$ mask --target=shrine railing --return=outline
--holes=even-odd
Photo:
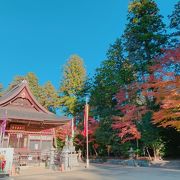
[[[45,163],[49,158],[50,152],[48,151],[43,152],[41,151],[20,151],[16,150],[16,152],[14,154],[13,163],[17,166],[24,166],[37,165],[41,165],[41,163]]]

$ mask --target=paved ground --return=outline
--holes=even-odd
[[[153,168],[145,167],[147,168],[137,167],[123,167],[118,165],[92,164],[88,169],[82,168],[83,169],[78,169],[68,172],[60,172],[56,171],[56,172],[46,169],[38,167],[34,168],[28,168],[23,170],[20,176],[13,177],[14,180],[72,180],[124,180],[162,180],[180,180],[180,169],[178,170],[173,169]]]

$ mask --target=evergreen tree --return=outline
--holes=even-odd
[[[56,109],[59,105],[59,100],[57,92],[51,83],[51,82],[48,81],[44,86],[40,86],[39,83],[37,76],[34,73],[30,72],[26,74],[28,75],[22,76],[16,76],[9,86],[8,90],[9,90],[16,86],[24,80],[27,80],[30,88],[32,92],[32,93],[40,104],[50,111],[55,113],[56,111]]]
[[[119,93],[116,95],[119,102],[118,108],[122,114],[115,118],[115,122],[112,127],[118,130],[119,127],[119,131],[117,134],[121,137],[122,141],[136,139],[136,143],[141,136],[144,137],[144,132],[152,133],[150,131],[158,132],[151,122],[151,117],[147,119],[147,126],[143,125],[143,129],[137,129],[138,124],[143,124],[144,121],[142,120],[143,116],[147,116],[146,108],[147,104],[149,106],[148,102],[145,101],[145,97],[142,95],[141,84],[135,81],[145,82],[148,74],[151,74],[149,67],[155,63],[155,58],[163,54],[162,48],[166,46],[167,40],[167,36],[165,33],[165,26],[162,21],[162,17],[159,13],[159,10],[156,4],[153,0],[135,0],[130,3],[128,17],[127,16],[128,23],[125,30],[123,37],[124,45],[130,63],[135,69],[137,77],[133,82],[128,84],[120,89]],[[159,134],[155,132],[151,146],[156,144],[158,142]],[[146,143],[144,139],[141,140],[145,147]],[[138,149],[138,142],[136,147]],[[120,92],[124,89],[123,93]],[[139,101],[141,99],[144,101]]]
[[[96,112],[96,114],[100,115],[101,117],[109,115],[111,115],[115,104],[115,101],[112,100],[115,94],[119,88],[122,80],[120,74],[120,68],[122,65],[124,61],[124,59],[122,55],[122,51],[121,40],[117,39],[113,45],[110,45],[110,47],[107,53],[107,60],[104,60],[101,64],[100,68],[97,68],[96,71],[92,84],[91,93],[91,100],[90,102]]]
[[[172,38],[171,40],[173,41],[171,41],[173,45],[179,45],[180,43],[180,38],[179,40],[180,32],[180,1],[178,1],[176,5],[175,3],[174,10],[170,16],[169,15],[170,21],[170,27],[173,32],[172,33],[170,36]]]
[[[39,84],[37,76],[32,72],[28,72],[30,73],[26,73],[28,74],[24,76],[16,76],[9,86],[8,89],[9,90],[13,88],[22,82],[23,80],[27,80],[30,88],[33,94],[40,103],[42,103],[41,100],[41,94],[42,92],[40,87]]]
[[[136,67],[137,72],[140,73],[139,79],[140,78],[142,78],[143,74],[148,72],[148,66],[153,64],[153,62],[154,58],[162,53],[162,49],[166,43],[167,39],[167,37],[165,33],[165,26],[163,22],[162,21],[162,17],[159,13],[159,10],[156,4],[153,0],[135,0],[130,3],[128,10],[128,15],[127,17],[128,23],[125,30],[123,37],[124,37],[124,43],[125,49],[127,52],[128,58],[132,64]]]
[[[38,78],[37,77],[34,73],[30,72],[25,76],[26,81],[27,80],[29,84],[29,86],[33,94],[40,103],[43,104],[43,101],[41,97],[42,97],[41,92],[42,94],[42,89],[39,84]]]
[[[55,113],[57,108],[58,108],[60,103],[57,91],[56,90],[53,85],[52,85],[50,81],[48,81],[45,85],[41,87],[42,91],[41,101],[44,107],[48,109],[50,111]],[[45,102],[42,102],[43,101]]]
[[[67,62],[64,68],[64,72],[62,81],[60,87],[60,101],[61,105],[63,108],[63,110],[66,114],[76,116],[77,114],[77,109],[79,102],[83,96],[83,93],[82,93],[85,87],[86,76],[86,72],[84,66],[83,61],[79,56],[75,55],[74,55],[70,57],[70,58]]]
[[[94,77],[92,85],[90,94],[91,94],[90,104],[92,107],[92,114],[99,119],[100,123],[100,127],[97,129],[96,136],[97,141],[100,145],[99,150],[100,154],[104,154],[109,152],[109,147],[111,150],[116,149],[116,154],[118,154],[117,150],[120,144],[114,141],[115,134],[111,127],[112,123],[112,115],[116,114],[117,111],[115,107],[116,103],[115,95],[118,91],[121,86],[127,83],[129,83],[135,78],[134,75],[132,66],[129,64],[128,60],[124,60],[123,55],[123,49],[121,43],[121,39],[117,39],[114,44],[110,45],[110,47],[107,53],[107,60],[104,60],[101,65],[100,68],[96,69],[96,73]]]
[[[7,91],[8,91],[12,89],[19,84],[24,80],[26,79],[25,76],[15,76],[13,80],[9,85]]]

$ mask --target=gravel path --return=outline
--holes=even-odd
[[[116,180],[167,180],[179,180],[180,178],[180,170],[174,169],[155,168],[145,167],[123,167],[118,165],[102,164],[92,164],[88,169],[84,168],[78,169],[68,172],[64,172],[54,171],[42,168],[43,167],[34,167],[28,168],[23,170],[20,176],[18,176],[14,177],[14,180],[59,180],[57,179],[64,180]]]

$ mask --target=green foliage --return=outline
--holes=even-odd
[[[173,28],[177,30],[177,33],[175,35],[179,36],[180,34],[180,1],[178,1],[176,5],[175,3],[174,10],[170,16],[169,15],[170,21],[170,28]]]
[[[41,104],[50,111],[55,113],[56,112],[56,108],[58,108],[60,103],[59,99],[58,94],[54,87],[49,80],[41,89],[42,89],[41,94],[42,92],[41,100]]]
[[[106,55],[107,58],[101,63],[100,67],[96,69],[96,73],[91,81],[87,79],[83,61],[79,56],[75,55],[71,56],[64,67],[63,72],[63,78],[60,84],[59,95],[53,86],[49,81],[41,87],[35,74],[29,73],[24,76],[17,76],[8,88],[11,89],[25,79],[29,82],[30,89],[36,98],[41,104],[52,112],[56,112],[56,108],[60,106],[66,115],[70,115],[76,117],[77,132],[75,141],[77,150],[81,148],[83,154],[85,154],[85,139],[81,132],[83,128],[83,115],[84,97],[87,92],[91,95],[90,102],[90,115],[96,117],[100,125],[92,136],[93,137],[89,144],[89,150],[91,155],[96,154],[103,156],[110,155],[128,157],[130,147],[134,148],[136,154],[142,154],[145,149],[155,156],[161,156],[165,154],[172,156],[174,153],[177,157],[180,151],[178,142],[180,138],[180,134],[174,130],[170,129],[165,130],[152,124],[152,113],[156,111],[160,108],[160,104],[155,104],[155,99],[148,100],[142,93],[141,87],[141,83],[137,83],[138,81],[145,82],[145,77],[152,73],[148,68],[155,63],[154,59],[163,53],[162,49],[166,48],[167,40],[165,25],[162,21],[162,17],[159,13],[159,10],[154,0],[132,0],[128,8],[127,24],[122,38],[115,41],[109,48]],[[112,116],[117,116],[122,117],[123,112],[128,112],[131,116],[132,109],[137,112],[137,121],[133,125],[137,126],[141,134],[141,140],[133,140],[123,143],[117,135],[119,131],[112,128]],[[175,6],[174,10],[170,16],[170,27],[173,32],[169,37],[172,42],[170,46],[179,44],[178,38],[180,34],[180,20],[179,16],[180,10],[180,1]],[[119,109],[124,105],[129,105],[130,110],[119,112],[117,109],[117,93],[122,89],[127,89],[125,95],[121,96],[119,100],[121,100],[125,97],[127,101],[123,103],[119,104]],[[142,109],[136,111],[135,107],[141,107],[146,106],[142,117],[138,115],[142,113]],[[58,148],[62,148],[64,144],[60,139],[57,139]],[[135,84],[139,87],[133,92],[133,84]],[[127,117],[124,120],[127,125]],[[0,93],[2,88],[0,85]],[[132,99],[129,98],[133,95]]]
[[[29,86],[33,94],[36,98],[40,104],[45,105],[43,104],[42,93],[42,89],[39,84],[39,82],[37,76],[33,73],[32,72],[28,73],[25,77],[26,81],[27,80],[29,84]]]
[[[26,74],[28,75],[22,76],[16,76],[9,86],[8,89],[9,90],[13,88],[22,82],[23,80],[27,80],[30,88],[33,94],[37,99],[40,103],[40,94],[41,90],[40,92],[41,89],[38,83],[38,79],[34,73],[30,72],[28,73]]]
[[[62,81],[60,87],[60,97],[61,105],[63,108],[63,110],[66,114],[76,116],[77,112],[78,113],[76,108],[81,104],[82,98],[84,95],[86,76],[86,72],[84,66],[83,61],[79,56],[75,55],[74,55],[72,56],[71,56],[67,63],[64,67],[64,72]]]
[[[169,158],[171,157],[172,158],[179,158],[180,156],[180,148],[179,144],[180,140],[180,132],[177,131],[173,128],[165,128],[167,129],[162,129],[161,134],[163,141],[166,142],[165,145],[165,156]]]
[[[69,95],[74,94],[72,95],[76,95],[83,89],[84,83],[86,79],[86,72],[84,66],[83,61],[79,56],[75,55],[74,55],[72,56],[71,56],[64,68],[64,77],[62,81],[61,88],[60,88],[62,92],[67,94]]]
[[[59,105],[59,101],[57,92],[49,80],[44,86],[40,86],[39,83],[37,76],[34,73],[30,72],[27,75],[23,76],[16,76],[12,82],[9,86],[8,90],[12,89],[14,87],[20,83],[23,81],[21,80],[27,80],[30,88],[33,94],[39,103],[50,111],[55,113],[56,109]]]
[[[91,96],[90,103],[92,107],[92,115],[98,118],[100,122],[100,126],[96,133],[96,139],[99,145],[100,145],[98,149],[99,154],[103,155],[107,155],[108,153],[107,147],[111,148],[110,149],[110,154],[116,155],[120,155],[121,153],[119,149],[120,144],[117,137],[115,136],[115,132],[112,128],[112,115],[117,114],[116,105],[115,95],[118,91],[121,86],[129,83],[135,79],[133,67],[130,65],[129,61],[124,59],[122,53],[123,49],[121,43],[121,39],[117,39],[114,44],[110,45],[110,47],[107,53],[107,60],[104,60],[101,65],[100,68],[96,69],[96,73],[94,79],[92,83],[90,92]]]
[[[60,139],[58,138],[56,139],[57,143],[57,148],[61,150],[63,148],[64,144],[64,142]]]
[[[137,71],[141,73],[147,72],[148,68],[148,66],[153,64],[153,61],[154,57],[160,55],[162,52],[162,48],[166,42],[167,41],[167,37],[165,33],[165,26],[162,21],[162,17],[159,13],[159,9],[157,7],[156,3],[152,0],[135,0],[130,3],[129,8],[129,12],[127,17],[128,21],[128,23],[126,26],[123,37],[125,49],[127,51],[130,62],[135,66]]]
[[[101,117],[105,117],[113,114],[115,109],[114,108],[116,104],[117,103],[113,100],[114,96],[118,91],[120,86],[123,84],[130,82],[134,78],[133,69],[131,65],[129,64],[128,60],[124,60],[122,53],[123,50],[121,44],[121,40],[117,39],[113,45],[111,45],[107,53],[107,57],[108,59],[103,61],[100,67],[101,68],[96,69],[96,71],[91,87],[91,99],[90,103],[94,108],[94,113],[99,115]]]
[[[111,149],[110,154],[111,156],[120,157],[125,157],[127,156],[126,152],[127,153],[125,149],[124,148],[126,144],[127,143],[121,144],[120,141],[119,136],[118,138],[115,134],[115,132],[113,132],[114,135],[111,141]]]
[[[139,129],[141,133],[141,138],[140,142],[144,143],[143,144],[143,148],[145,147],[151,149],[153,151],[154,155],[154,156],[158,156],[160,157],[164,155],[165,149],[165,142],[164,142],[162,137],[161,134],[162,129],[157,127],[156,126],[152,124],[151,120],[152,116],[152,114],[151,112],[147,112],[144,116],[141,121],[138,125]]]
[[[12,89],[19,84],[24,80],[26,79],[27,80],[25,76],[15,76],[13,80],[9,85],[8,89],[6,90],[8,91]]]
[[[170,21],[170,27],[173,32],[170,35],[171,41],[171,45],[174,46],[178,46],[180,43],[180,38],[179,40],[180,32],[180,1],[178,1],[176,5],[175,3],[174,10],[170,16],[169,15]]]
[[[107,117],[103,118],[100,122],[100,126],[97,130],[95,135],[96,137],[97,143],[102,147],[99,147],[103,149],[102,151],[105,155],[107,153],[106,146],[111,144],[112,140],[113,142],[113,137],[112,133],[113,133],[111,126],[111,119],[110,117]],[[103,151],[104,150],[104,153]]]
[[[121,144],[120,149],[121,154],[124,158],[128,158],[129,156],[129,151],[132,146],[133,145],[129,142],[124,142],[126,143]]]

